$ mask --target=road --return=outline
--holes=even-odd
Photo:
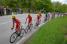
[[[3,16],[1,17],[0,15],[0,44],[10,44],[9,40],[11,35],[15,30],[11,30],[12,22],[11,15],[9,16]],[[27,16],[27,14],[18,14],[16,15],[19,20],[20,18],[21,23],[22,23],[24,28],[25,28],[27,24],[25,24],[25,20]],[[33,24],[35,24],[35,23],[36,19],[35,21],[36,17],[36,14],[31,14],[33,18]],[[43,18],[44,16],[43,14],[42,20],[41,24],[43,22]],[[20,40],[17,40],[14,44],[18,43],[16,42]]]

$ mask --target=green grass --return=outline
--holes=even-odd
[[[51,21],[39,28],[39,30],[30,37],[24,44],[63,44],[64,42],[64,33],[66,33],[66,31],[64,31],[64,29],[67,25],[67,16],[63,17],[62,17],[51,20]],[[67,28],[66,27],[66,29],[67,29]]]

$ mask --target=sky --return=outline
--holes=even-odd
[[[50,0],[53,2],[57,2],[58,1],[62,3],[63,4],[67,4],[67,0]]]

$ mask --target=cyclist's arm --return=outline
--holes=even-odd
[[[13,25],[12,28],[14,28],[15,22],[16,21],[13,21]]]
[[[26,23],[28,18],[28,16],[26,19]]]
[[[38,15],[36,18],[36,21],[38,21]]]

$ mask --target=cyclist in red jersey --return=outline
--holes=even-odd
[[[42,16],[40,11],[37,16],[37,22],[41,23],[39,22],[41,22],[41,18]]]
[[[31,25],[32,23],[32,16],[29,14],[31,13],[29,13],[26,19],[26,23],[28,20],[28,25]]]
[[[12,16],[12,19],[13,25],[11,29],[15,29],[13,28],[16,27],[15,31],[18,33],[22,30],[20,30],[20,25],[21,23],[19,19],[18,19],[14,16]]]
[[[37,16],[37,20],[39,23],[40,19],[40,16],[38,14]]]
[[[41,12],[39,12],[40,19],[41,21],[42,16]]]

